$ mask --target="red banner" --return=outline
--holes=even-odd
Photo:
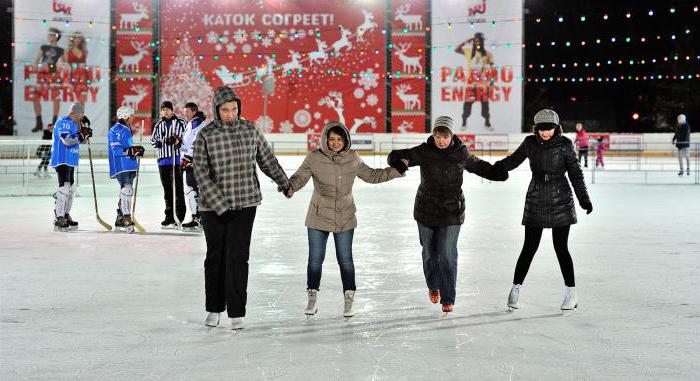
[[[291,2],[283,1],[271,7],[260,1],[237,0],[222,2],[206,2],[179,0],[161,0],[162,61],[161,100],[170,100],[179,108],[187,101],[196,101],[206,113],[211,114],[211,94],[215,88],[224,85],[233,88],[242,100],[242,117],[254,121],[264,132],[320,132],[325,121],[342,120],[352,132],[384,132],[385,77],[383,21],[385,17],[383,2],[359,2],[350,7],[344,0]],[[262,93],[263,77],[275,78],[274,91],[268,98],[266,107]]]

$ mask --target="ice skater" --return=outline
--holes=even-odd
[[[358,177],[367,183],[376,184],[403,176],[397,170],[391,167],[380,169],[373,169],[366,165],[357,153],[351,149],[351,141],[349,132],[346,126],[336,121],[330,121],[324,127],[319,149],[309,152],[301,166],[290,178],[291,186],[286,195],[291,198],[293,193],[300,190],[313,177],[314,189],[305,221],[308,236],[309,254],[307,268],[307,285],[308,303],[305,315],[315,315],[317,311],[317,294],[319,290],[328,237],[332,232],[343,286],[344,304],[343,316],[348,318],[354,316],[353,305],[356,289],[352,249],[354,230],[357,226],[356,211],[352,191],[355,178]]]
[[[133,122],[134,110],[127,106],[122,106],[116,111],[117,121],[110,129],[108,133],[108,154],[110,174],[110,178],[117,180],[120,188],[118,200],[117,215],[115,223],[115,229],[123,228],[131,234],[134,230],[134,224],[131,218],[131,198],[134,191],[132,186],[136,172],[138,167],[136,157],[143,156],[145,150],[143,146],[133,144],[131,126]]]
[[[432,132],[426,143],[409,149],[391,151],[388,160],[389,164],[402,173],[406,171],[408,166],[420,166],[421,181],[415,197],[414,217],[417,222],[420,240],[422,248],[423,268],[428,290],[429,298],[432,303],[441,303],[443,312],[452,312],[456,295],[457,264],[458,260],[457,244],[460,228],[465,218],[465,199],[462,190],[464,170],[494,181],[505,181],[508,177],[507,171],[497,165],[495,166],[471,154],[461,140],[452,133],[452,119],[442,115],[436,119]]]
[[[588,151],[589,147],[588,136],[587,132],[581,123],[577,123],[575,127],[576,131],[575,145],[578,151],[578,160],[580,165],[582,157],[584,160],[584,167],[588,167]]]
[[[682,176],[684,172],[683,163],[684,159],[686,162],[686,172],[689,177],[690,173],[690,132],[691,134],[690,126],[684,113],[677,116],[677,125],[672,140],[678,150],[679,170],[678,176]]]
[[[596,167],[601,166],[599,167],[604,168],[604,158],[605,146],[603,137],[598,137],[596,143],[596,161],[595,165]]]
[[[247,290],[251,236],[257,206],[261,204],[262,197],[256,170],[256,165],[286,193],[290,185],[287,176],[275,157],[269,144],[262,133],[253,122],[241,119],[241,101],[230,87],[218,87],[213,94],[213,121],[201,129],[195,141],[193,163],[195,176],[200,189],[199,209],[207,246],[206,258],[204,263],[207,318],[205,322],[206,326],[215,326],[219,324],[220,313],[226,310],[230,319],[231,329],[243,329],[243,318],[246,314]]]
[[[557,113],[552,110],[544,109],[535,114],[534,121],[533,135],[526,137],[514,153],[496,163],[509,171],[517,167],[527,158],[532,172],[532,179],[527,191],[522,223],[525,227],[525,238],[522,250],[516,264],[512,287],[508,300],[508,306],[513,309],[520,308],[519,299],[523,283],[540,242],[543,229],[551,227],[554,247],[565,284],[565,291],[561,309],[568,310],[576,308],[578,304],[575,283],[573,262],[568,249],[568,238],[571,225],[577,222],[574,200],[565,172],[572,184],[580,205],[590,214],[593,208],[587,192],[583,174],[572,143],[570,139],[562,135],[562,130]]]
[[[196,104],[192,102],[188,102],[183,109],[183,115],[185,116],[186,124],[181,151],[183,155],[181,163],[182,170],[185,172],[185,184],[187,188],[185,195],[192,215],[191,221],[182,225],[183,229],[188,230],[197,230],[201,228],[201,222],[197,204],[199,189],[193,171],[192,163],[193,159],[193,145],[197,135],[201,128],[206,117],[203,112],[201,112]]]
[[[55,169],[58,179],[58,190],[54,194],[55,202],[54,213],[55,211],[54,230],[59,231],[66,231],[70,229],[77,229],[79,223],[71,218],[70,213],[75,193],[75,169],[78,165],[79,159],[79,144],[84,143],[92,134],[89,120],[85,117],[83,104],[73,102],[70,106],[68,115],[60,117],[54,126],[53,141],[50,166]]]
[[[164,101],[161,105],[160,112],[161,118],[155,126],[151,139],[151,143],[157,150],[157,158],[160,178],[164,193],[165,208],[164,212],[165,218],[161,223],[161,229],[173,229],[177,227],[174,217],[177,216],[179,223],[184,220],[186,212],[181,167],[181,154],[180,149],[186,121],[174,114],[172,101]],[[173,196],[175,200],[175,210],[173,210]],[[173,195],[173,181],[175,190]]]
[[[37,148],[36,155],[40,160],[40,162],[35,171],[33,176],[48,178],[48,173],[47,168],[49,164],[51,156],[51,144],[42,144]],[[43,129],[42,140],[52,140],[54,127],[53,123],[49,123],[44,131]]]

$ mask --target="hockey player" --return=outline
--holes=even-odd
[[[180,150],[183,156],[181,163],[182,170],[185,172],[185,182],[187,187],[185,193],[188,205],[192,214],[192,221],[182,225],[183,229],[190,230],[197,230],[201,228],[200,222],[200,218],[197,204],[199,188],[195,179],[192,165],[193,155],[193,144],[198,133],[201,128],[206,117],[198,108],[197,104],[188,101],[183,110],[183,114],[187,122],[183,139],[183,145]]]
[[[164,190],[165,210],[165,218],[161,225],[162,229],[171,229],[176,228],[176,222],[173,216],[177,215],[179,222],[183,221],[186,211],[184,197],[180,157],[180,149],[186,121],[174,114],[172,101],[164,101],[161,105],[160,112],[161,118],[155,126],[151,139],[151,143],[157,150],[157,158],[161,182]],[[176,211],[173,210],[173,196],[175,199]],[[173,181],[175,185],[175,195],[173,195]]]
[[[69,114],[58,119],[54,126],[53,141],[50,166],[55,169],[58,179],[58,191],[54,193],[55,203],[55,213],[54,230],[63,231],[70,229],[77,229],[79,222],[71,220],[70,212],[75,193],[74,178],[74,173],[79,161],[79,144],[84,142],[93,135],[89,120],[84,114],[84,106],[79,103],[72,103],[69,109]]]
[[[133,194],[132,184],[137,170],[137,164],[136,157],[143,156],[144,152],[144,147],[133,144],[131,126],[133,120],[134,110],[126,106],[118,108],[116,115],[118,120],[110,129],[108,133],[108,149],[110,173],[110,177],[117,180],[120,188],[115,229],[123,228],[130,233],[134,231],[134,224],[131,218],[131,198]]]

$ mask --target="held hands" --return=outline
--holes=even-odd
[[[392,159],[389,163],[390,166],[396,169],[399,173],[404,174],[408,169],[409,161],[406,159]]]
[[[278,192],[280,192],[284,194],[287,199],[289,199],[293,196],[294,192],[291,186],[288,186],[286,189],[281,187],[282,186],[278,186]]]
[[[192,156],[188,155],[184,155],[184,156],[181,161],[181,168],[183,171],[192,166],[192,162],[193,160]]]

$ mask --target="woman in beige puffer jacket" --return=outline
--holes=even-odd
[[[395,169],[390,167],[382,169],[373,169],[366,165],[355,151],[351,150],[350,133],[341,122],[331,121],[324,126],[320,144],[321,148],[310,152],[300,167],[290,179],[290,190],[286,193],[288,197],[300,189],[313,177],[314,188],[305,223],[308,229],[309,255],[307,270],[307,290],[309,301],[305,314],[313,315],[317,312],[316,297],[320,284],[322,265],[325,256],[327,237],[333,232],[337,258],[340,267],[345,299],[344,317],[353,316],[352,305],[356,288],[352,255],[352,243],[354,229],[357,225],[352,189],[355,177],[372,184],[384,182],[403,176]]]

